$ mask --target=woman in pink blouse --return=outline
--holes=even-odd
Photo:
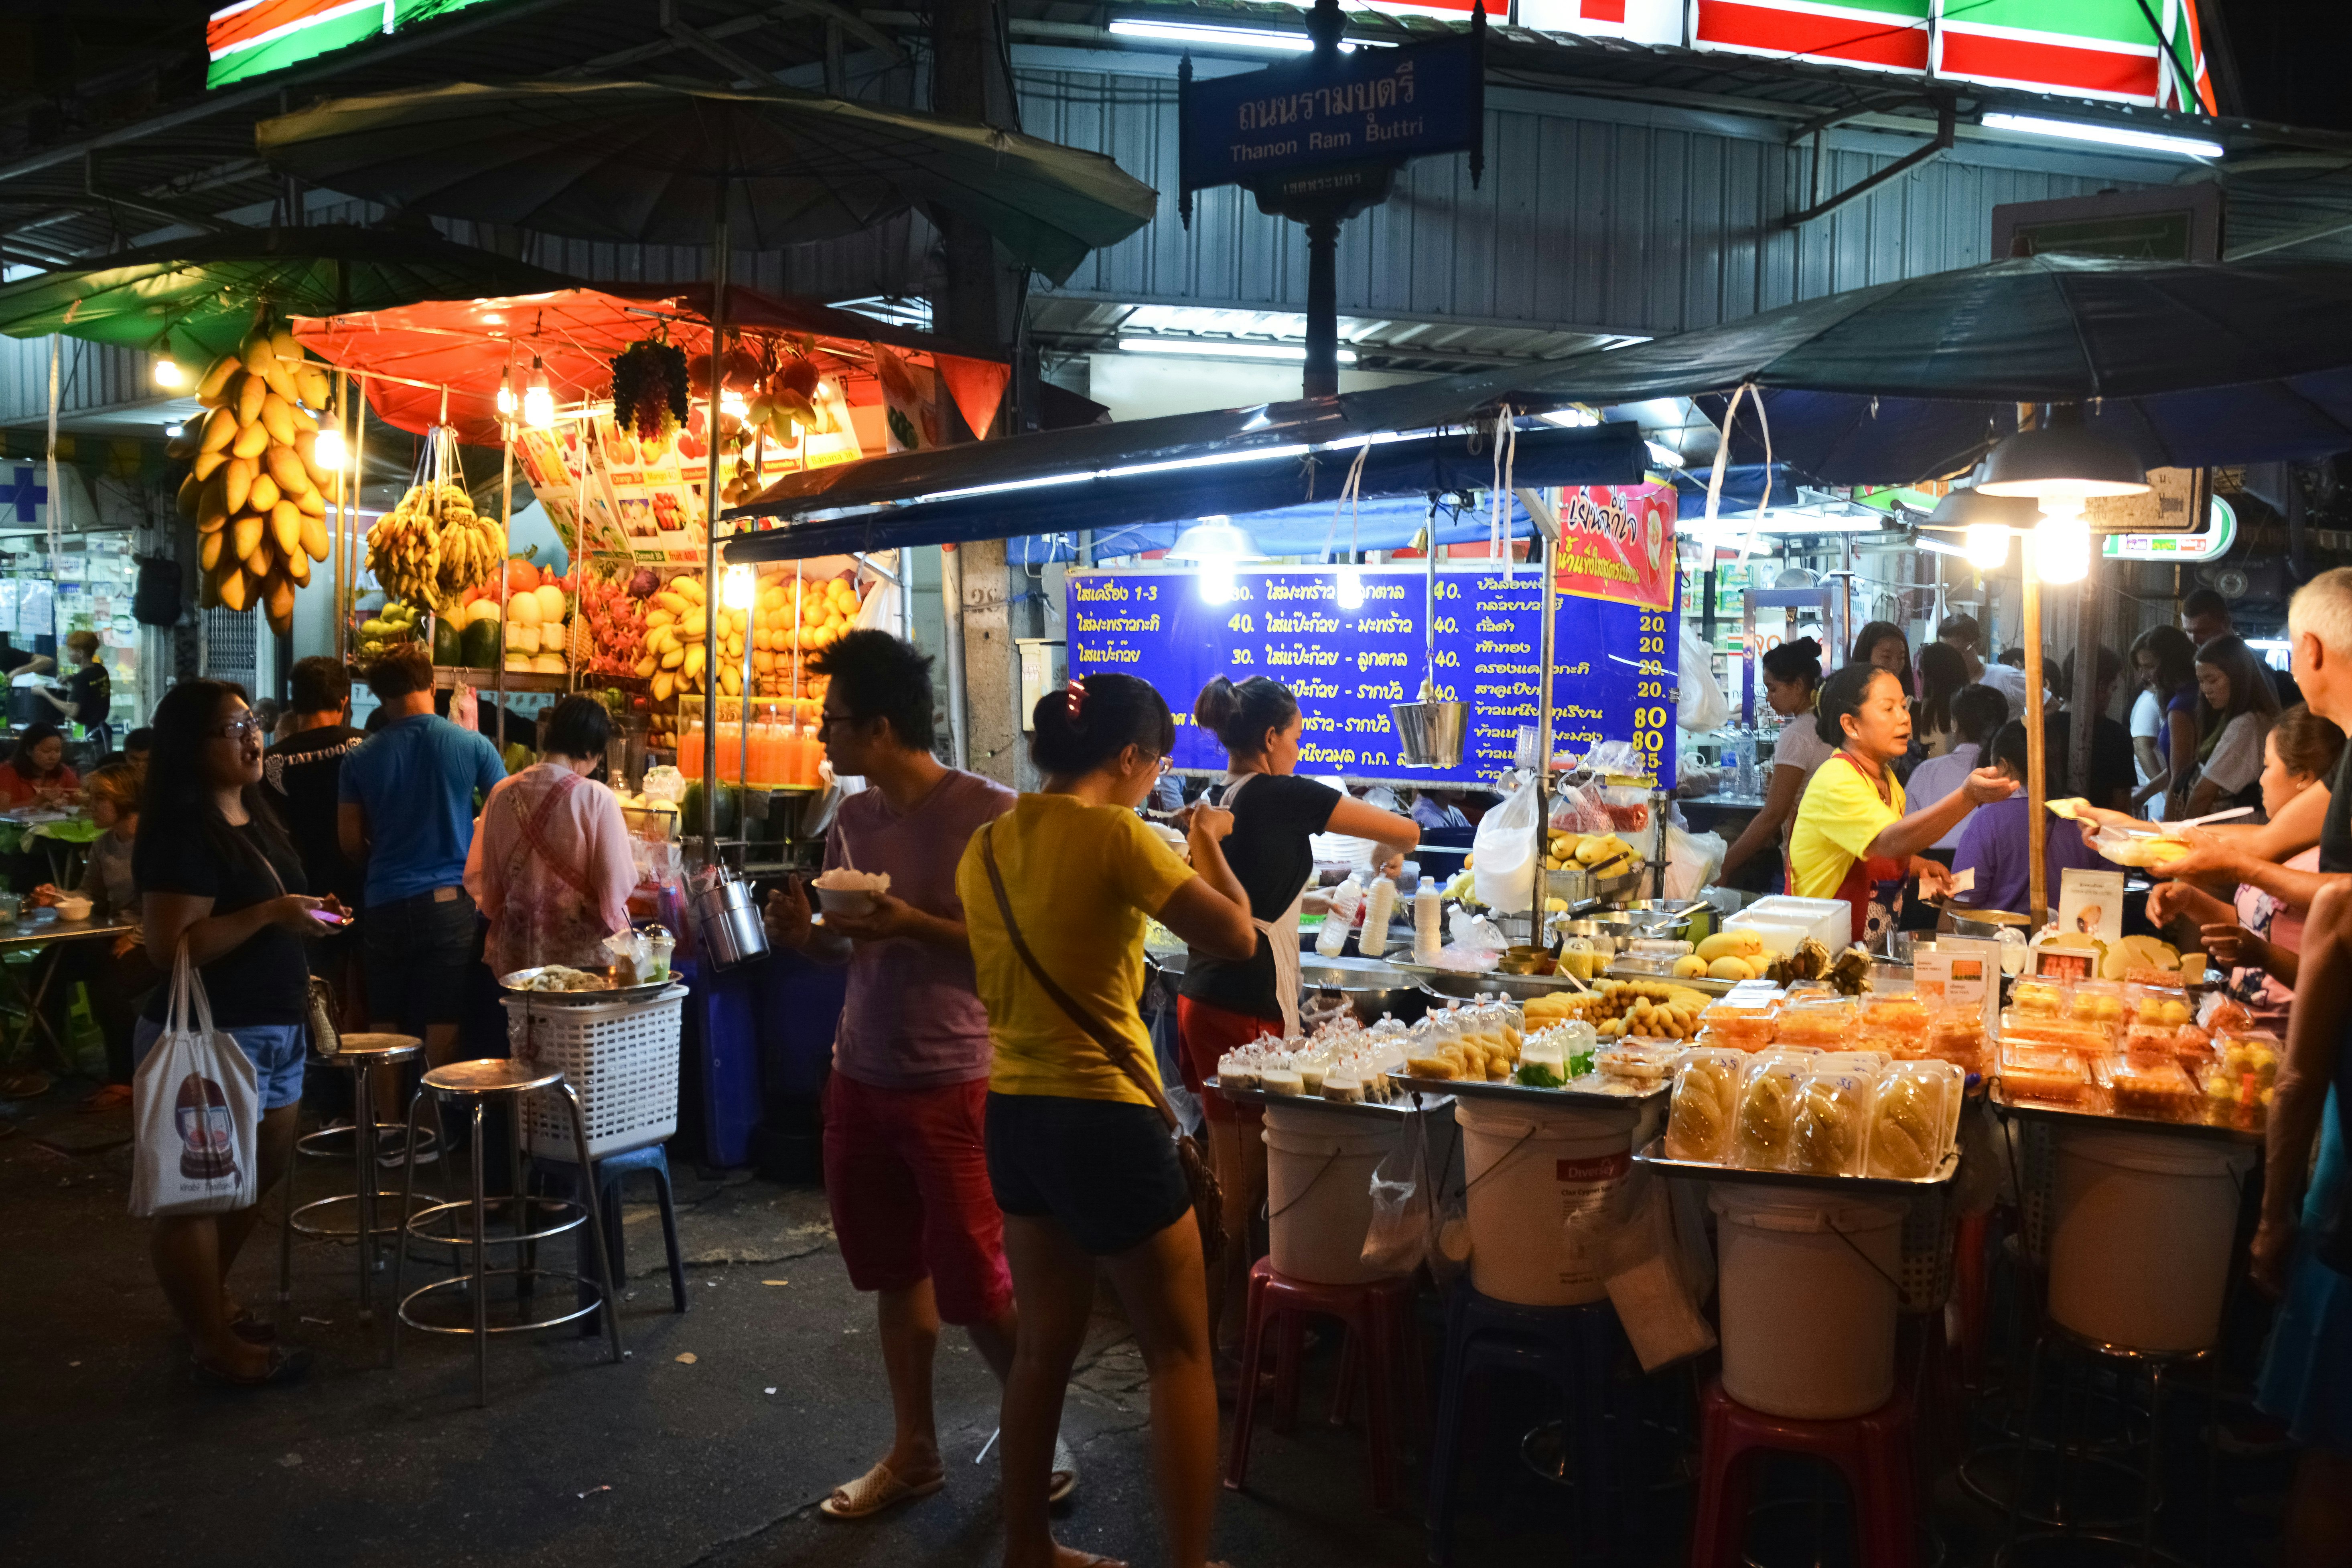
[[[616,798],[607,787],[585,777],[604,760],[611,726],[606,710],[594,699],[574,694],[554,706],[546,719],[541,761],[497,785],[487,798],[468,855],[463,883],[489,923],[486,957],[496,976],[550,963],[601,972],[612,960],[602,941],[628,928],[626,900],[637,879],[628,833]]]

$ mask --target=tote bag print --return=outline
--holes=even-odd
[[[257,1138],[259,1116],[257,1084],[251,1062],[230,1037],[215,1030],[201,981],[194,973],[183,950],[175,964],[171,1005],[163,1031],[139,1069],[134,1081],[135,1157],[131,1211],[140,1216],[225,1212],[248,1206],[257,1200]]]

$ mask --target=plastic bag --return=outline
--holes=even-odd
[[[1679,655],[1677,722],[1685,731],[1703,732],[1719,729],[1729,721],[1730,710],[1727,698],[1715,679],[1708,648],[1686,623],[1681,629]]]
[[[1711,884],[1719,873],[1728,848],[1720,834],[1694,834],[1684,827],[1678,819],[1669,820],[1664,897],[1674,900],[1685,900],[1697,897],[1700,889]]]
[[[1504,914],[1528,911],[1531,905],[1534,888],[1535,838],[1540,807],[1538,792],[1525,777],[1520,779],[1504,802],[1481,818],[1474,842],[1474,885],[1479,902]]]
[[[251,1207],[257,1200],[259,1095],[253,1064],[230,1036],[215,1030],[206,994],[182,946],[174,963],[170,1005],[163,1033],[137,1071],[133,1086],[134,1154],[130,1211],[136,1217],[219,1213]]]
[[[1614,1205],[1619,1221],[1601,1243],[1602,1269],[1609,1296],[1645,1373],[1713,1348],[1717,1339],[1699,1308],[1703,1291],[1687,1268],[1685,1248],[1677,1238],[1675,1208],[1667,1184],[1639,1171],[1627,1178]]]
[[[1432,1231],[1424,1144],[1424,1112],[1417,1108],[1408,1113],[1405,1134],[1374,1169],[1370,1180],[1371,1216],[1360,1255],[1363,1265],[1385,1276],[1412,1274],[1427,1257]]]
[[[1564,785],[1557,790],[1548,824],[1553,829],[1588,835],[1604,835],[1614,830],[1614,824],[1603,798],[1601,786],[1590,781],[1575,785]]]

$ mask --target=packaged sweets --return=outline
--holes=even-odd
[[[2176,1026],[2190,1024],[2194,1017],[2194,1009],[2185,990],[2174,985],[2131,984],[2125,986],[2125,1016],[2128,1023]]]
[[[1890,1070],[1880,1081],[1870,1110],[1867,1170],[1874,1176],[1916,1180],[1933,1173],[1946,1149],[1944,1097],[1939,1079],[1900,1068]]]
[[[1721,1163],[1728,1156],[1741,1078],[1749,1062],[1744,1054],[1727,1047],[1691,1049],[1684,1052],[1677,1067],[1665,1137],[1665,1153],[1674,1159]]]
[[[2126,1013],[2125,987],[2117,982],[2103,980],[2084,980],[2074,984],[2067,995],[2062,1016],[2077,1021],[2119,1026]]]
[[[1743,1079],[1736,1121],[1731,1163],[1750,1169],[1780,1170],[1787,1167],[1797,1088],[1803,1075],[1792,1065],[1783,1062],[1759,1062]]]
[[[1863,998],[1860,1007],[1861,1025],[1864,1031],[1915,1040],[1924,1040],[1930,1027],[1930,1015],[1927,1005],[1913,994],[1874,995]]]
[[[1727,997],[1714,1002],[1703,1010],[1698,1019],[1702,1031],[1711,1031],[1714,1043],[1754,1052],[1772,1044],[1780,1003],[1771,999],[1754,1001]]]
[[[1809,1074],[1798,1085],[1790,1128],[1788,1170],[1818,1175],[1844,1175],[1863,1173],[1864,1135],[1868,1125],[1872,1095],[1869,1079],[1856,1072],[1838,1071]]]
[[[2000,1044],[1998,1070],[2002,1090],[2011,1099],[2073,1107],[2082,1107],[2091,1099],[2094,1086],[2091,1076],[2081,1057],[2073,1050],[2029,1040],[2004,1038]]]
[[[1855,1030],[1858,1014],[1854,1004],[1849,1000],[1809,997],[1787,1003],[1780,1013],[1774,1037],[1776,1044],[1835,1048],[1849,1042]]]
[[[2019,1015],[2035,1015],[2055,1017],[2061,1014],[2064,999],[2063,989],[2057,982],[2036,978],[2020,978],[2012,984],[2009,1007]]]
[[[2235,1079],[2252,1075],[2259,1088],[2267,1091],[2274,1082],[2278,1063],[2284,1054],[2284,1046],[2276,1036],[2266,1031],[2242,1029],[2216,1035],[2213,1046],[2223,1070]]]
[[[2115,1115],[2178,1121],[2196,1121],[2200,1113],[2199,1090],[2179,1061],[2168,1058],[2138,1066],[2127,1060],[2101,1060],[2094,1071],[2108,1097]]]
[[[1957,1065],[1967,1074],[1981,1074],[1985,1067],[1985,1038],[1981,1010],[1973,1005],[1946,1009],[1932,1019],[1925,1054]]]
[[[2116,1047],[2116,1035],[2108,1026],[2079,1022],[2049,1016],[2018,1014],[2013,1011],[2002,1014],[2000,1034],[2003,1043],[2015,1039],[2070,1050],[2086,1059],[2112,1052]]]

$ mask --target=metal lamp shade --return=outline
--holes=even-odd
[[[1165,553],[1171,561],[1202,563],[1227,563],[1263,560],[1266,557],[1255,540],[1244,529],[1225,518],[1202,519],[1181,531]]]
[[[1977,489],[1956,489],[1945,495],[1927,520],[1926,526],[1944,528],[1961,528],[1982,525],[1999,525],[2021,530],[2033,528],[2041,515],[2037,505],[2030,496],[1990,495]]]
[[[1399,765],[1420,768],[1451,768],[1459,764],[1466,727],[1466,704],[1458,700],[1391,703],[1391,722],[1399,743]]]
[[[2143,494],[2148,488],[2141,462],[2128,448],[2078,426],[2042,426],[2006,437],[1989,453],[1977,490],[1985,496],[2018,498],[2088,498]]]

